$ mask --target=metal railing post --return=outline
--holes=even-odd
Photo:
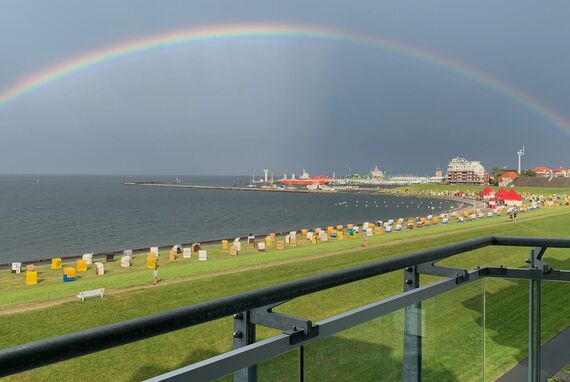
[[[537,382],[541,381],[541,279],[533,280],[532,278],[529,282],[529,296],[528,319],[528,339],[529,343],[528,358],[528,382]],[[546,247],[531,249],[529,260],[529,269],[539,271],[543,273],[548,271],[548,265],[541,260],[543,255],[546,250]]]
[[[416,303],[405,307],[404,328],[404,343],[403,366],[403,382],[416,382],[421,381],[422,355],[422,308],[421,303]],[[416,266],[405,268],[404,275],[404,292],[419,288],[419,274]]]
[[[251,323],[250,318],[250,311],[245,311],[245,312],[234,314],[233,350],[253,343],[256,341],[256,325]],[[257,364],[246,368],[241,369],[234,372],[234,382],[257,382]]]

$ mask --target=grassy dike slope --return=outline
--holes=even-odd
[[[505,223],[504,217],[470,223],[434,227],[377,237],[369,248],[354,248],[355,241],[331,242],[328,249],[322,246],[300,248],[281,253],[245,256],[227,262],[227,267],[235,269],[239,261],[247,262],[267,256],[307,256],[306,261],[286,263],[266,263],[267,267],[183,281],[157,287],[130,291],[83,303],[71,302],[38,310],[0,315],[0,339],[2,348],[35,340],[77,331],[279,283],[485,235],[515,235],[567,237],[570,215],[566,208],[543,210],[525,215],[517,223]],[[486,378],[493,378],[503,373],[526,356],[526,321],[527,283],[504,280],[486,280],[472,284],[424,302],[424,371],[427,380],[481,380],[484,363]],[[7,379],[16,381],[35,380],[104,380],[133,381],[143,379],[229,350],[231,345],[232,318],[221,320],[24,373]],[[307,380],[395,380],[401,377],[402,334],[403,320],[402,312],[395,313],[308,346],[305,354]],[[296,299],[282,306],[280,311],[309,318],[316,321],[400,292],[402,288],[402,272],[393,273]],[[543,336],[545,340],[562,330],[570,323],[570,288],[564,284],[546,283],[543,287]],[[466,267],[488,264],[523,266],[529,250],[521,248],[503,248],[491,247],[448,259],[445,264]],[[260,365],[260,380],[295,380],[297,371],[297,351]],[[548,250],[546,259],[552,266],[570,269],[570,251]],[[319,251],[324,249],[336,255],[310,259],[309,251]],[[267,337],[278,332],[260,327],[257,338]],[[424,277],[422,282],[430,282],[434,278]],[[5,292],[16,296],[23,291]],[[167,273],[165,266],[160,275]]]
[[[53,301],[73,300],[75,295],[81,291],[105,287],[108,293],[119,293],[127,289],[149,287],[151,280],[151,272],[145,266],[145,255],[135,257],[133,266],[129,268],[121,268],[118,260],[112,263],[105,263],[105,276],[96,276],[92,266],[88,272],[78,274],[80,280],[70,283],[62,283],[62,269],[51,270],[49,265],[37,267],[39,284],[35,286],[25,286],[25,274],[15,275],[5,272],[0,272],[0,284],[3,290],[0,294],[0,314],[8,308],[10,312],[17,308]],[[260,254],[249,245],[242,244],[243,251],[236,257],[229,256],[227,251],[222,251],[219,245],[209,245],[204,248],[208,250],[208,262],[199,262],[195,256],[191,259],[180,259],[174,262],[167,261],[167,253],[161,253],[160,268],[160,278],[163,284],[190,279],[196,280],[215,274],[238,272],[266,267],[307,261],[312,258],[327,257],[336,253],[350,251],[361,246],[362,239],[346,240],[341,241],[331,240],[312,246],[307,240],[300,240],[298,248],[289,248],[280,252],[271,247],[267,253]],[[453,218],[448,225],[439,224],[435,226],[411,230],[371,237],[369,243],[371,248],[397,241],[419,241],[427,236],[444,235],[454,232],[482,229],[486,227],[508,224],[505,216],[498,216],[491,219],[478,219],[474,222],[456,223]],[[547,208],[519,215],[519,222],[562,213],[567,210],[563,208]],[[71,266],[75,264],[63,264]]]
[[[405,191],[403,190],[422,192],[429,191],[440,192],[461,190],[467,192],[479,192],[485,187],[478,185],[458,185],[436,184],[416,184],[414,185],[409,185],[398,187],[394,189],[388,189],[388,191],[398,190]],[[570,194],[570,188],[544,187],[515,187],[516,191],[520,193],[540,195],[565,194]],[[502,187],[494,186],[490,186],[491,189],[497,191]]]

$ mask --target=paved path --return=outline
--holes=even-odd
[[[544,381],[552,377],[562,369],[570,360],[570,326],[541,347],[541,377],[540,381]],[[500,382],[514,382],[527,381],[528,377],[528,357],[495,381]]]

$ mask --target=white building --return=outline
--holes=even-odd
[[[447,171],[446,180],[448,184],[464,184],[483,185],[488,184],[489,177],[487,172],[480,161],[470,161],[464,158],[457,157],[452,159],[449,163]]]

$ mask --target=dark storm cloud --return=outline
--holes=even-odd
[[[430,174],[456,154],[483,161],[485,165],[515,166],[518,145],[527,144],[527,164],[570,165],[566,149],[570,137],[524,107],[472,81],[439,68],[391,53],[348,44],[307,41],[243,40],[165,48],[96,66],[40,89],[0,109],[0,172],[97,173],[186,173],[249,174],[267,166],[279,174],[307,168],[313,172],[344,173],[348,168],[363,171],[376,164],[393,173]],[[432,1],[418,3],[388,2],[292,1],[284,2],[248,1],[142,2],[134,2],[0,1],[0,88],[4,88],[34,72],[90,50],[142,36],[198,26],[248,22],[272,22],[320,25],[389,37],[457,58],[515,85],[563,113],[570,107],[570,51],[564,48],[570,27],[565,20],[570,4],[562,1],[543,3],[518,1],[492,2]]]

